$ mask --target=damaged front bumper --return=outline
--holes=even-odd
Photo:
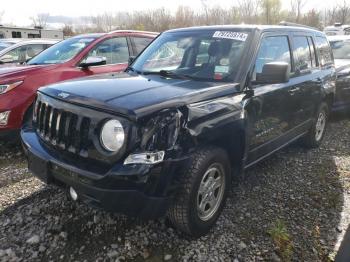
[[[87,167],[78,167],[71,162],[69,163],[62,158],[58,152],[52,151],[44,144],[33,130],[24,128],[21,132],[22,141],[28,158],[28,167],[31,172],[47,184],[53,184],[67,188],[73,188],[78,195],[78,199],[86,203],[95,207],[114,212],[119,212],[131,216],[140,217],[146,219],[151,219],[164,216],[171,202],[172,194],[176,189],[173,182],[175,176],[188,158],[165,160],[155,165],[143,164],[135,164],[125,165],[122,163],[118,163],[104,173],[100,174],[93,172]]]

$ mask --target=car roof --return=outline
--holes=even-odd
[[[16,44],[19,43],[33,43],[31,42],[35,43],[39,42],[48,43],[55,43],[61,40],[59,39],[55,39],[37,38],[34,39],[30,38],[8,38],[6,39],[0,39],[0,42],[7,42]]]
[[[145,31],[133,30],[114,30],[116,31],[112,31],[106,34],[117,34],[121,33],[132,34],[149,35],[151,35],[155,36],[159,34],[158,32]]]
[[[78,38],[91,37],[98,38],[105,35],[107,33],[89,33],[87,34],[82,34],[74,36],[68,38],[66,39],[73,38]]]
[[[327,36],[328,40],[331,41],[337,41],[346,40],[350,40],[350,35],[337,35],[333,36]]]
[[[325,34],[322,32],[317,30],[310,27],[296,26],[273,25],[251,25],[241,24],[239,25],[223,25],[205,26],[193,27],[174,29],[166,31],[167,32],[182,32],[193,31],[204,30],[202,31],[209,30],[237,30],[244,31],[242,30],[252,31],[256,30],[265,31],[273,30],[278,31],[306,31],[316,33]]]
[[[0,42],[15,43],[21,42],[26,40],[27,39],[17,38],[2,38],[1,40],[0,38]]]
[[[53,44],[58,42],[62,40],[58,39],[31,39],[29,40],[21,41],[15,44],[17,46],[29,44]]]
[[[129,34],[135,34],[146,35],[150,35],[155,36],[159,34],[158,32],[141,31],[135,30],[116,30],[114,31],[113,31],[105,33],[91,33],[74,36],[71,38],[79,38],[90,37],[99,38],[107,35],[122,34],[126,33]]]

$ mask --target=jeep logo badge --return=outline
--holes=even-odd
[[[62,92],[63,93],[59,93],[58,96],[65,99],[66,98],[67,98],[70,94]]]

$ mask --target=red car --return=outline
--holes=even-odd
[[[128,65],[129,57],[138,55],[158,34],[157,33],[138,31],[123,31],[122,30],[109,33],[81,35],[67,39],[47,49],[32,59],[24,66],[0,68],[0,137],[11,134],[16,134],[23,122],[31,118],[32,105],[36,95],[36,91],[39,87],[61,81],[75,78],[111,72],[116,72],[125,70]]]

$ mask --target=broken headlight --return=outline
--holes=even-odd
[[[141,149],[147,151],[164,150],[168,150],[173,148],[176,144],[178,137],[181,125],[181,119],[182,115],[180,111],[176,110],[172,111],[167,111],[162,113],[156,117],[149,120],[146,126],[142,129]]]
[[[162,112],[157,116],[147,121],[145,125],[141,130],[141,137],[140,148],[134,153],[130,155],[125,159],[124,164],[155,164],[159,163],[163,161],[165,157],[166,151],[175,148],[178,138],[181,126],[181,121],[182,115],[180,111],[176,110],[169,110]]]

